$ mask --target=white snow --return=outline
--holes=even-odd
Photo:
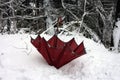
[[[119,80],[120,78],[120,54],[117,54],[113,52],[110,52],[106,49],[105,49],[103,45],[99,43],[95,43],[94,41],[78,35],[72,36],[59,35],[59,38],[63,40],[63,41],[67,41],[74,37],[78,44],[83,41],[86,49],[87,54],[84,55],[76,59],[64,66],[59,69],[54,68],[56,67],[51,66],[50,67],[39,53],[32,45],[30,42],[30,36],[29,34],[21,34],[9,35],[5,34],[7,35],[0,35],[0,80]],[[47,35],[41,35],[44,36],[47,40],[52,36]],[[31,35],[31,36],[35,38],[38,35]]]
[[[114,46],[116,52],[118,53],[118,49],[120,38],[120,20],[118,20],[115,24],[117,27],[114,28],[113,33]]]

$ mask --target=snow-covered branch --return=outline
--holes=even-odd
[[[84,27],[84,31],[87,31],[93,38],[94,39],[96,40],[94,41],[99,41],[100,40],[97,34],[90,28],[84,23],[85,16],[87,16],[92,13],[89,11],[87,11],[87,0],[84,0],[83,13],[80,19],[74,14],[72,13],[73,12],[66,8],[66,6],[64,4],[63,0],[61,0],[62,6],[62,7],[70,13],[72,14],[72,15],[76,20],[77,21],[72,21],[68,23],[65,25],[64,24],[65,27],[64,28],[66,29],[70,27],[72,25],[78,23],[76,24],[80,24],[78,29],[77,27],[75,31],[77,31],[79,35],[79,31],[80,32],[82,27]],[[79,4],[79,6],[80,6],[80,5]]]
[[[105,17],[101,12],[99,9],[99,8],[96,7],[96,10],[100,15],[103,21],[103,22],[105,26]]]
[[[1,18],[1,20],[14,19],[16,18],[21,19],[39,19],[47,16],[43,15],[37,16],[21,16],[17,15],[15,16],[10,16],[5,18]]]
[[[32,6],[26,6],[22,4],[21,6],[25,8],[23,9],[30,9],[37,10],[41,10],[45,8],[46,7],[39,7],[39,8]]]
[[[86,6],[87,0],[85,0],[84,3],[84,12],[81,19],[80,29],[82,25],[82,24],[84,20],[85,15],[89,13],[86,12]]]
[[[9,1],[1,4],[0,2],[0,6],[8,5],[12,3],[14,0],[11,0]]]
[[[66,8],[64,4],[64,0],[61,0],[62,6],[65,10],[69,12],[78,22],[79,20],[79,18],[73,13],[68,9]]]

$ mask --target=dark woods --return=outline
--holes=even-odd
[[[81,24],[77,23],[70,25],[67,28],[68,30],[73,31],[77,28],[79,33],[83,33],[83,35],[89,38],[94,38],[94,37],[93,33],[98,36],[98,37],[101,41],[106,47],[110,47],[112,42],[112,38],[111,40],[112,34],[113,26],[117,17],[120,15],[119,6],[120,2],[117,0],[1,0],[0,3],[0,32],[3,33],[7,32],[10,33],[17,33],[21,28],[25,28],[29,29],[29,32],[41,33],[42,32],[49,28],[51,23],[57,23],[57,19],[60,17],[65,17],[63,22],[61,23],[64,24],[68,24],[72,21],[79,21],[83,22]],[[52,25],[55,26],[57,25]]]

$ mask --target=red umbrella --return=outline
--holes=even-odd
[[[31,36],[31,43],[37,48],[39,48],[41,39],[41,37],[39,35],[35,38],[37,39],[33,39]]]
[[[64,42],[62,41],[55,35],[50,39],[47,41],[43,38],[42,38],[38,35],[36,38],[36,39],[31,38],[31,42],[37,49],[47,62],[49,65],[52,65],[56,67],[57,68],[59,68],[71,61],[76,58],[84,54],[85,54],[85,50],[83,42],[79,45],[77,45],[77,44],[74,39],[74,38],[67,42]]]

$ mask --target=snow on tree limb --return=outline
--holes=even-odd
[[[81,17],[81,21],[74,13],[71,12],[73,11],[71,11],[65,7],[64,2],[63,1],[65,0],[61,0],[62,6],[62,7],[70,13],[76,20],[77,21],[73,21],[69,22],[66,26],[65,24],[66,27],[64,28],[67,28],[73,24],[77,23],[80,24],[80,25],[77,31],[78,31],[79,34],[81,27],[84,27],[86,31],[88,31],[91,36],[97,41],[99,41],[100,40],[97,34],[91,29],[86,25],[85,26],[84,20],[85,16],[92,13],[90,13],[90,12],[86,10],[86,8],[87,0],[84,1],[84,6],[83,13]]]
[[[73,13],[68,9],[66,8],[63,1],[65,0],[61,0],[62,6],[65,10],[69,12],[78,22],[79,20],[79,18]]]
[[[43,15],[37,16],[32,17],[34,16],[22,16],[16,15],[18,16],[10,16],[5,18],[1,18],[1,20],[14,19],[16,18],[21,19],[39,19],[47,16]]]
[[[14,0],[11,0],[9,1],[1,4],[0,2],[0,6],[8,5],[12,3]]]

